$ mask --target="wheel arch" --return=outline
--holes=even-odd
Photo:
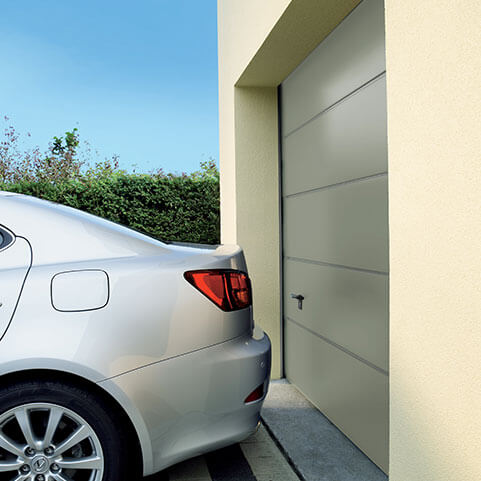
[[[84,389],[98,396],[112,408],[116,410],[117,414],[122,417],[128,430],[128,434],[134,445],[140,467],[145,472],[152,464],[152,450],[148,431],[139,412],[132,404],[127,397],[113,382],[106,380],[101,383],[93,381],[78,374],[61,370],[54,369],[35,368],[31,369],[24,369],[8,372],[0,375],[0,385],[12,384],[24,381],[62,381]]]

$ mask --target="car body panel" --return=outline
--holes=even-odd
[[[225,341],[249,332],[252,328],[252,310],[223,312],[195,290],[182,276],[187,269],[220,268],[247,270],[242,252],[237,246],[220,246],[214,249],[168,245],[131,230],[77,210],[24,196],[12,196],[0,201],[0,220],[16,235],[26,236],[32,245],[33,263],[25,283],[23,300],[17,306],[15,321],[5,335],[0,348],[0,362],[11,358],[36,359],[45,357],[45,346],[56,340],[49,353],[53,358],[82,365],[100,374],[100,380],[115,376],[124,372]],[[52,284],[60,273],[99,270],[105,272],[109,279],[109,302],[98,309],[86,310],[59,311],[52,304],[51,294]],[[20,335],[26,340],[23,344],[17,342]],[[7,254],[12,247],[0,254]]]
[[[247,335],[198,351],[154,364],[99,383],[114,396],[118,389],[125,394],[139,412],[148,430],[147,442],[143,452],[149,451],[147,458],[151,458],[152,466],[144,462],[144,475],[151,474],[190,457],[240,441],[256,430],[260,417],[260,407],[264,398],[250,404],[244,404],[245,398],[262,383],[266,394],[271,362],[269,338],[265,334],[260,340]]]
[[[37,359],[45,357],[45,346],[50,345],[49,354],[51,358],[82,365],[100,374],[100,380],[118,375],[127,371],[216,344],[239,336],[250,331],[252,323],[250,310],[225,313],[219,309],[203,296],[182,277],[185,266],[183,260],[166,262],[155,257],[142,257],[135,259],[119,259],[39,266],[34,264],[25,282],[22,298],[18,304],[15,317],[0,345],[0,363],[12,358],[23,359]],[[108,272],[110,283],[110,300],[105,308],[87,311],[62,312],[55,309],[51,302],[51,280],[60,272],[95,268]],[[222,263],[216,263],[216,267],[222,267]],[[17,341],[23,337],[23,344]]]
[[[11,321],[19,299],[25,279],[32,263],[32,254],[29,243],[24,238],[16,238],[14,243],[7,248],[0,251],[0,268],[2,272],[0,279],[0,338],[3,336]]]

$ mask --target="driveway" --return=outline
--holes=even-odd
[[[300,481],[272,439],[262,425],[256,433],[243,442],[184,462],[170,468],[164,472],[144,479],[143,481]]]

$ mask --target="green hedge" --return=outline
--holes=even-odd
[[[16,183],[0,184],[0,189],[35,196],[79,209],[141,231],[165,241],[176,241],[215,244],[219,243],[220,235],[220,220],[219,183],[218,176],[200,175],[166,176],[115,172],[108,175],[90,177],[84,176],[74,180],[67,180],[60,183],[23,181]]]

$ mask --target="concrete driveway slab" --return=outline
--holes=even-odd
[[[303,481],[387,481],[387,476],[361,451],[317,409],[292,385],[285,381],[273,381],[262,412],[262,418],[269,431],[281,446],[283,451],[301,477]]]

